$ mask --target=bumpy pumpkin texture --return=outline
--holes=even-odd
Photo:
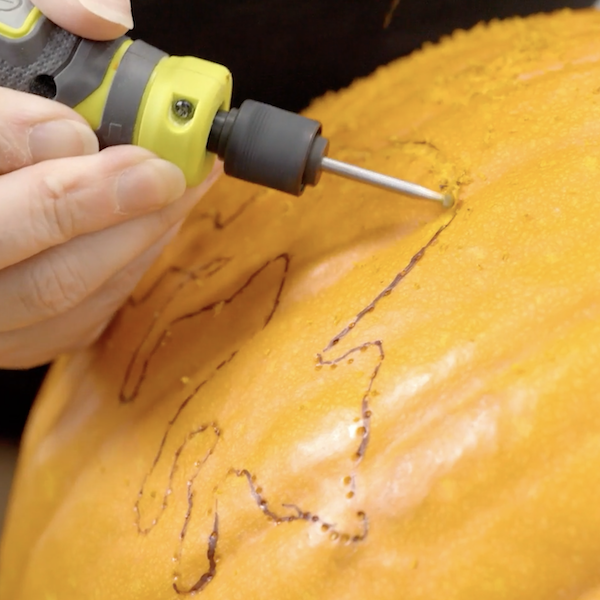
[[[600,201],[600,14],[584,10],[483,25],[401,60],[345,91],[317,101],[308,113],[323,120],[335,156],[432,187],[446,186],[458,192],[459,203],[450,212],[435,203],[408,199],[328,176],[299,200],[225,179],[212,190],[96,347],[58,361],[37,402],[24,443],[2,547],[0,594],[1,600],[166,600],[193,594],[209,599],[517,599],[600,598]]]

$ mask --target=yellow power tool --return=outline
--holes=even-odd
[[[322,172],[326,171],[404,194],[441,202],[447,207],[453,204],[452,196],[433,191],[418,185],[329,158],[327,139],[321,135],[322,126],[319,122],[263,103],[247,100],[238,108],[231,108],[232,76],[226,67],[199,58],[170,56],[145,42],[124,36],[114,41],[96,42],[75,36],[51,22],[28,0],[0,0],[0,86],[34,94],[68,105],[85,118],[98,136],[102,148],[126,143],[143,147],[182,168],[189,186],[197,185],[207,177],[217,156],[223,160],[225,173],[234,177],[299,196],[307,185],[316,185]]]

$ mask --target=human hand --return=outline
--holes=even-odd
[[[187,190],[183,173],[173,165],[140,148],[125,146],[99,151],[96,136],[82,118],[64,105],[34,96],[0,88],[0,368],[25,368],[50,361],[60,353],[90,344],[98,337],[144,273],[178,229],[184,219],[214,178],[215,173],[199,188]],[[35,0],[40,10],[56,23],[78,35],[96,39],[111,39],[122,35],[132,24],[129,0]]]

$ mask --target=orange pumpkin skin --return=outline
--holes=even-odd
[[[319,187],[298,200],[225,179],[214,188],[95,348],[58,361],[37,403],[25,439],[2,547],[0,594],[1,600],[165,600],[193,594],[209,599],[519,599],[600,598],[600,245],[598,241],[600,160],[600,15],[584,10],[480,26],[383,69],[348,90],[316,102],[309,113],[323,120],[336,156],[434,187],[445,183],[459,191],[460,202],[451,210],[326,176]]]

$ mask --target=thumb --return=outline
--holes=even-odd
[[[42,13],[59,26],[79,36],[95,40],[104,40],[115,39],[134,27],[130,0],[32,0]]]

